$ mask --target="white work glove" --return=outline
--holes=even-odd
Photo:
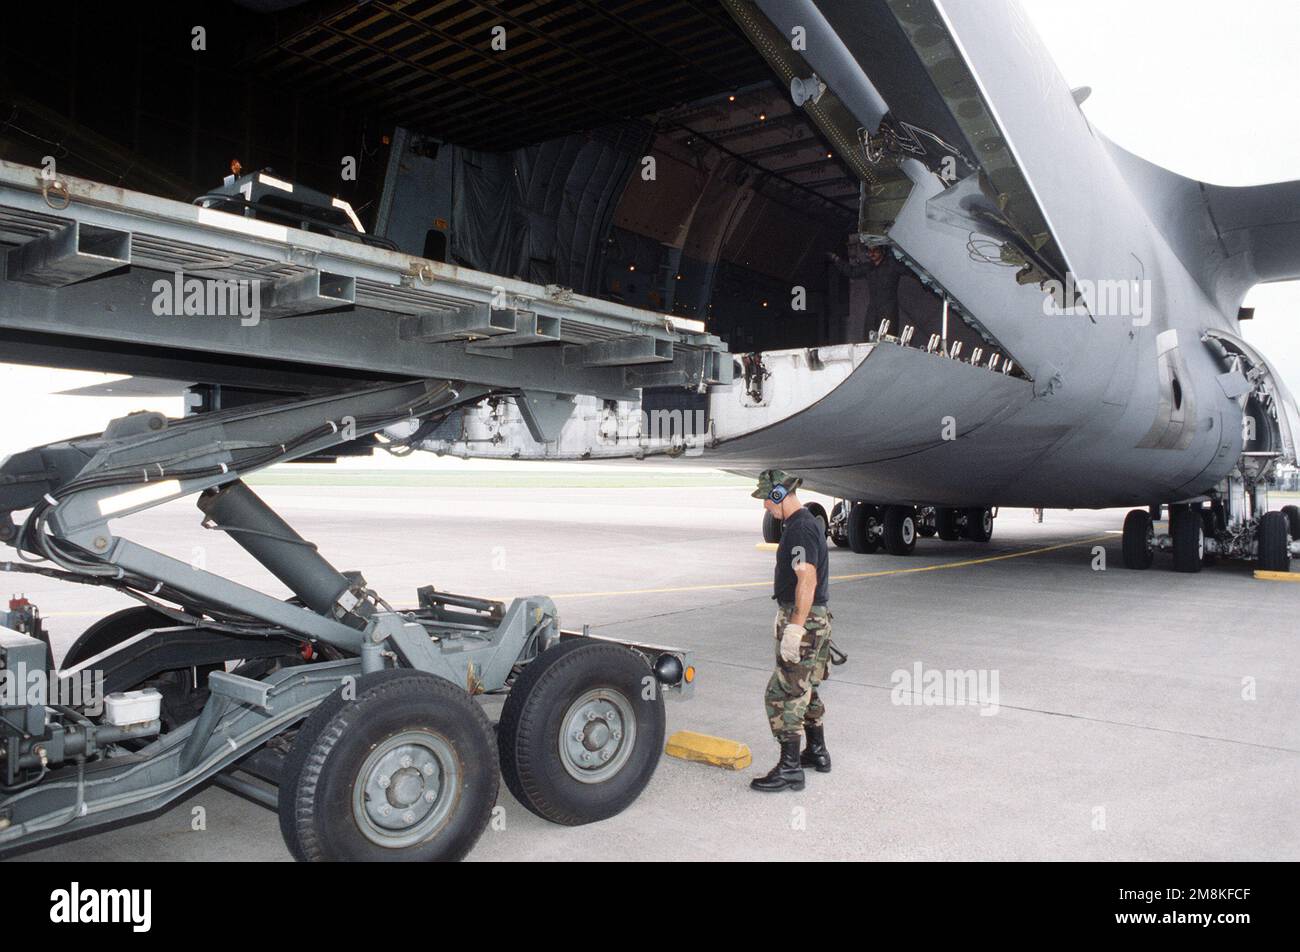
[[[780,652],[782,659],[788,663],[797,663],[800,659],[800,649],[805,631],[802,625],[790,623],[783,627],[780,645]]]

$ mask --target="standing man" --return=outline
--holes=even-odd
[[[775,669],[765,692],[765,705],[772,731],[780,745],[780,761],[766,776],[751,781],[751,788],[763,792],[804,789],[804,765],[821,772],[829,772],[832,764],[825,746],[822,722],[826,712],[816,690],[826,676],[830,651],[831,617],[828,611],[828,555],[825,533],[820,522],[804,507],[794,492],[803,481],[776,469],[761,472],[753,497],[763,499],[765,509],[783,523],[776,559],[773,598],[779,603],[775,623]],[[801,754],[801,741],[806,733],[808,746]]]
[[[908,269],[885,247],[877,244],[867,248],[867,257],[870,263],[865,275],[869,297],[866,316],[866,330],[868,335],[873,331],[878,331],[884,319],[891,321],[891,332],[897,334],[901,329],[899,319],[899,289],[902,278],[908,273]]]

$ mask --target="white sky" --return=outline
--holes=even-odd
[[[1070,86],[1089,85],[1094,92],[1083,107],[1094,126],[1127,150],[1189,177],[1224,185],[1247,185],[1300,178],[1300,112],[1293,103],[1300,86],[1300,6],[1295,0],[1239,0],[1229,3],[1207,0],[1021,0]],[[135,409],[158,409],[173,415],[180,413],[180,399],[59,397],[51,393],[110,378],[101,375],[0,365],[0,401],[4,422],[0,430],[0,454],[101,429],[109,419]],[[1300,282],[1258,287],[1245,303],[1256,308],[1255,320],[1244,325],[1246,335],[1277,365],[1293,393],[1300,394]]]

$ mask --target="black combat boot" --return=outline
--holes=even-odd
[[[824,742],[824,731],[822,726],[805,725],[805,730],[807,741],[806,747],[800,758],[801,766],[814,768],[818,772],[826,773],[831,771],[831,759]]]
[[[805,785],[804,772],[799,763],[801,742],[797,735],[791,739],[780,742],[780,758],[778,764],[765,776],[751,781],[751,789],[763,792],[776,792],[788,789],[796,791],[802,790]]]

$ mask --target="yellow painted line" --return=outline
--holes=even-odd
[[[830,580],[841,581],[899,575],[966,567],[1028,556],[1100,542],[1109,541],[1105,535],[1047,546],[974,559],[907,568],[891,569],[872,572],[830,576]],[[765,580],[669,587],[565,593],[550,595],[552,599],[569,598],[610,597],[632,595],[679,593],[771,586],[771,579]]]
[[[972,566],[1043,553],[1100,542],[1109,541],[1107,536],[1096,537],[1027,550],[968,560],[909,568],[885,570],[874,572],[835,576],[830,576],[831,580],[842,581],[893,575],[908,574]]]
[[[779,547],[779,543],[774,543],[760,542],[755,545],[755,550],[766,551],[777,551]]]
[[[1253,574],[1255,579],[1273,581],[1300,582],[1300,574],[1285,572],[1262,570],[1255,570]]]
[[[705,763],[734,770],[743,770],[752,764],[752,754],[747,745],[740,742],[683,730],[672,734],[665,745],[665,754],[688,761]]]

